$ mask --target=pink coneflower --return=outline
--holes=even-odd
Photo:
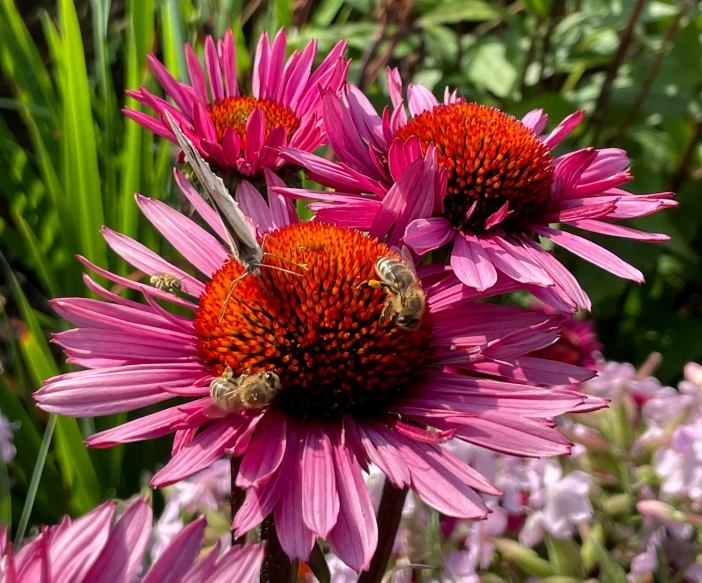
[[[158,115],[157,119],[137,110],[125,109],[124,113],[144,127],[175,143],[175,138],[163,112],[170,112],[206,160],[225,176],[230,170],[245,176],[257,175],[262,168],[278,169],[285,163],[277,154],[277,147],[288,146],[305,151],[312,151],[324,141],[324,133],[321,117],[322,91],[338,91],[345,81],[348,63],[342,56],[346,43],[341,40],[313,73],[312,68],[317,46],[316,41],[310,42],[302,52],[295,50],[286,61],[285,57],[287,42],[285,31],[281,29],[271,45],[266,32],[260,37],[254,61],[251,95],[243,95],[237,81],[235,45],[231,31],[227,31],[224,40],[217,43],[208,35],[205,44],[206,75],[191,46],[184,46],[191,85],[179,83],[153,54],[149,58],[153,72],[176,106],[152,94],[145,88],[126,92],[137,101],[150,108]]]
[[[498,488],[438,445],[453,437],[517,456],[548,456],[568,453],[571,446],[547,419],[568,411],[600,408],[604,402],[573,390],[547,387],[591,378],[590,370],[522,355],[556,341],[560,317],[472,301],[488,296],[468,289],[444,266],[426,266],[419,270],[427,305],[417,329],[400,328],[392,318],[380,324],[387,292],[359,285],[373,278],[376,258],[393,254],[386,245],[355,230],[314,222],[279,226],[268,239],[270,267],[307,266],[296,275],[263,266],[260,278],[250,275],[231,286],[242,270],[215,236],[160,201],[137,196],[140,209],[176,250],[205,277],[202,281],[132,239],[104,228],[103,234],[113,250],[146,275],[169,274],[180,279],[179,289],[187,298],[109,273],[81,258],[85,265],[108,280],[142,293],[147,304],[119,297],[85,276],[88,287],[103,300],[69,297],[53,301],[56,311],[79,328],[57,334],[56,341],[65,348],[70,362],[89,369],[52,378],[35,395],[42,409],[71,416],[96,416],[137,409],[175,398],[189,400],[88,438],[89,446],[104,447],[175,433],[172,459],[151,481],[156,487],[172,484],[206,467],[225,454],[243,457],[237,483],[249,492],[232,525],[239,537],[273,513],[279,541],[289,556],[307,560],[316,538],[327,538],[337,556],[357,571],[367,568],[377,542],[376,518],[362,472],[373,461],[396,487],[410,486],[422,500],[449,517],[481,519],[489,512],[476,490],[497,495]],[[269,407],[213,417],[208,385],[228,367],[235,376],[271,370],[279,376],[283,389]],[[196,193],[184,191],[216,234],[224,236],[222,223]],[[194,314],[189,318],[165,310],[162,300]],[[272,211],[259,199],[258,216],[270,224]],[[494,288],[495,293],[515,288],[508,279]]]
[[[43,527],[39,535],[16,551],[7,539],[7,527],[0,530],[0,581],[8,583],[35,583],[41,581],[64,581],[74,583],[91,583],[100,581],[131,582],[142,569],[144,556],[150,541],[152,526],[152,509],[144,499],[138,497],[114,523],[116,502],[106,502],[84,516],[72,521],[67,515],[58,526]],[[242,583],[253,583],[257,581],[263,556],[263,546],[250,544],[234,547],[220,556],[219,542],[202,558],[198,560],[205,534],[206,520],[201,517],[183,529],[154,564],[149,567],[138,580],[144,583],[188,581],[194,583],[205,583],[209,581],[236,581]]]
[[[450,263],[461,282],[479,291],[495,286],[500,273],[520,283],[546,303],[564,311],[590,308],[590,301],[570,272],[537,243],[538,235],[619,276],[642,283],[641,272],[597,244],[549,224],[560,223],[597,233],[652,242],[668,240],[666,235],[641,232],[609,221],[641,217],[676,204],[669,193],[634,195],[619,188],[632,178],[624,150],[588,148],[556,156],[551,152],[580,124],[583,111],[570,115],[548,134],[543,133],[548,117],[540,110],[533,110],[520,121],[492,107],[465,102],[447,91],[443,105],[425,88],[411,83],[408,90],[409,119],[401,98],[401,84],[397,72],[389,72],[389,85],[395,111],[378,115],[362,93],[350,85],[339,95],[329,92],[324,99],[324,116],[327,138],[340,162],[336,163],[288,147],[282,155],[289,161],[303,165],[311,178],[338,191],[333,195],[323,191],[287,190],[289,196],[327,201],[313,205],[321,220],[362,228],[394,245],[401,240],[420,255],[451,244]]]

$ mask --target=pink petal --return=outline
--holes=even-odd
[[[195,131],[201,139],[208,142],[217,143],[218,141],[216,129],[210,116],[202,103],[197,102],[194,106],[193,119],[193,123]]]
[[[219,557],[221,549],[221,541],[218,540],[204,557],[196,561],[195,563],[185,574],[180,583],[201,583],[205,581],[209,581],[209,577],[215,570]],[[229,551],[236,551],[236,546]]]
[[[179,82],[173,77],[165,66],[151,53],[148,59],[153,72],[164,89],[170,96],[178,106],[182,112],[188,115],[192,115],[192,110],[193,100],[183,88]]]
[[[409,83],[407,93],[408,97],[408,106],[412,116],[416,116],[425,111],[429,111],[439,104],[438,102],[432,93],[428,89],[421,85],[413,83]]]
[[[555,230],[541,225],[530,225],[531,230],[565,248],[584,259],[614,274],[640,283],[644,281],[644,276],[640,271],[622,260],[612,253],[596,244],[581,237],[562,231]]]
[[[366,570],[376,549],[378,533],[374,510],[366,484],[351,451],[342,442],[340,429],[332,435],[332,451],[340,508],[337,523],[328,537],[334,551],[342,561],[358,572]]]
[[[387,156],[387,163],[392,179],[396,181],[409,166],[414,161],[423,156],[422,145],[417,136],[412,136],[404,142],[398,138],[394,139],[391,144]]]
[[[93,435],[85,440],[87,446],[100,448],[111,447],[118,444],[157,438],[173,432],[173,427],[176,422],[186,417],[180,410],[182,406],[175,406],[140,418],[126,423],[114,428]],[[195,407],[202,407],[207,402],[211,401],[210,397],[192,402]]]
[[[255,98],[259,99],[263,98],[267,82],[267,78],[270,55],[270,44],[268,34],[264,32],[259,39],[255,55],[253,67],[252,89],[252,93]]]
[[[265,141],[266,125],[266,117],[264,111],[256,107],[250,115],[247,121],[246,129],[245,150],[245,156],[246,160],[252,167],[252,173],[258,172],[260,165],[259,161],[262,149]]]
[[[426,219],[418,219],[409,224],[405,232],[403,243],[413,250],[419,255],[423,255],[429,251],[436,249],[448,243],[454,236],[455,230],[447,219],[440,217],[433,217]]]
[[[236,47],[231,29],[227,29],[224,40],[220,47],[220,62],[224,71],[225,87],[227,97],[233,97],[238,96],[238,92],[236,70]]]
[[[626,238],[655,243],[669,240],[670,236],[660,233],[650,233],[606,222],[593,219],[584,219],[570,222],[573,226],[596,233],[613,236]]]
[[[540,135],[543,131],[547,123],[548,115],[543,114],[543,109],[536,109],[527,113],[522,119],[522,123],[534,132],[535,134]]]
[[[497,272],[488,254],[481,244],[480,240],[474,234],[457,231],[451,256],[451,265],[456,275],[465,285],[481,291],[491,288],[497,281]]]
[[[237,188],[236,195],[236,200],[240,206],[243,213],[253,221],[261,232],[265,232],[273,230],[273,226],[271,213],[263,197],[253,185],[247,181],[242,180]]]
[[[185,53],[187,66],[192,87],[200,103],[209,103],[204,73],[201,65],[190,44],[186,42],[185,49]]]
[[[219,560],[215,569],[206,579],[206,583],[230,583],[234,581],[237,583],[254,583],[259,580],[259,576],[263,559],[263,545],[253,545],[250,543],[242,547],[236,546],[227,551]]]
[[[529,419],[512,415],[505,415],[496,411],[483,414],[477,417],[458,417],[441,420],[445,426],[455,428],[457,437],[474,444],[505,454],[512,455],[538,457],[547,457],[569,453],[571,444],[555,430]]]
[[[580,150],[566,154],[558,158],[553,178],[553,182],[550,188],[550,192],[553,199],[563,199],[575,196],[575,190],[583,173],[589,165],[597,156],[597,151],[591,147],[589,148]]]
[[[219,59],[214,42],[211,36],[207,36],[205,43],[205,60],[212,94],[215,101],[225,98]]]
[[[306,526],[320,538],[326,538],[336,522],[339,511],[339,498],[334,477],[334,472],[329,438],[320,422],[312,422],[302,454],[302,517]]]
[[[117,233],[106,227],[102,227],[102,233],[109,246],[120,256],[136,268],[149,275],[160,273],[168,273],[182,280],[181,289],[186,293],[199,297],[205,290],[204,285],[184,271],[176,267],[148,248],[127,236]]]
[[[295,110],[296,106],[309,78],[313,61],[317,48],[317,40],[312,40],[304,49],[294,67],[290,70],[286,88],[282,96],[279,100],[282,104]]]
[[[106,502],[86,515],[76,520],[64,531],[53,538],[49,552],[52,574],[52,581],[59,583],[68,583],[82,580],[90,568],[100,555],[109,536],[110,529],[116,506],[116,502]]]
[[[287,40],[285,30],[281,28],[274,39],[272,46],[266,79],[267,83],[262,89],[262,93],[261,97],[271,99],[275,99],[282,74],[287,44]]]
[[[200,552],[207,524],[205,517],[200,517],[184,528],[166,549],[149,570],[146,576],[142,579],[140,583],[178,583],[191,566]]]
[[[387,149],[387,143],[382,132],[382,122],[380,117],[373,106],[360,89],[353,85],[346,85],[346,97],[353,122],[360,136],[369,144],[379,149]]]
[[[400,488],[410,484],[410,474],[406,464],[393,445],[390,444],[384,436],[382,431],[378,431],[374,430],[375,422],[369,422],[361,426],[361,439],[365,452],[374,464],[378,466],[387,477],[395,486]]]
[[[210,277],[223,266],[228,259],[227,251],[213,236],[179,212],[160,201],[136,195],[136,200],[140,209],[146,217],[185,259],[207,276]]]
[[[207,224],[218,234],[222,241],[227,241],[227,235],[222,221],[214,210],[196,190],[183,174],[180,170],[174,169],[174,177],[181,191]]]
[[[396,447],[409,468],[412,482],[412,489],[416,491],[422,500],[443,514],[459,518],[474,519],[481,519],[486,517],[488,512],[482,499],[473,489],[469,487],[450,470],[440,458],[427,454],[430,449],[438,447],[423,443],[413,441],[388,429],[386,433],[386,439]]]
[[[581,177],[584,182],[593,182],[610,176],[623,170],[629,166],[630,161],[624,150],[616,148],[604,148],[597,151],[597,155],[593,161],[588,167]]]
[[[133,120],[141,126],[159,136],[171,141],[175,141],[175,137],[170,129],[163,125],[162,120],[154,118],[147,114],[139,111],[132,110],[128,108],[122,108],[122,113]]]
[[[110,533],[104,546],[104,550],[85,576],[84,581],[117,581],[127,583],[133,579],[142,563],[143,556],[150,540],[152,527],[152,508],[143,498],[138,497],[123,513]]]
[[[392,103],[394,108],[397,109],[403,101],[402,94],[402,81],[398,68],[393,68],[387,67],[387,80],[388,88]]]
[[[314,533],[305,526],[303,515],[303,500],[308,493],[303,494],[303,472],[302,460],[307,432],[305,427],[300,427],[298,431],[289,431],[287,443],[287,449],[294,458],[294,462],[286,474],[286,484],[275,507],[274,519],[278,537],[282,548],[291,559],[308,560],[315,541]]]
[[[174,483],[187,477],[208,466],[221,457],[227,448],[233,445],[237,437],[247,426],[245,419],[234,416],[230,416],[225,419],[217,421],[196,436],[194,440],[170,460],[166,466],[154,475],[150,483],[154,487],[163,487]]]
[[[358,171],[363,173],[372,178],[381,178],[354,124],[350,113],[338,96],[328,92],[323,98],[323,113],[327,138],[332,148],[342,161]]]
[[[564,119],[547,137],[543,139],[544,144],[550,149],[554,148],[574,130],[581,122],[584,117],[585,112],[581,110],[575,112]]]
[[[280,466],[283,460],[286,449],[286,422],[284,416],[274,411],[266,414],[260,424],[242,461],[236,481],[237,485],[244,488],[259,487],[270,479]]]
[[[506,219],[511,213],[509,210],[509,200],[497,211],[488,217],[485,222],[484,227],[487,230],[491,229],[493,226],[497,225]]]
[[[238,162],[239,162],[241,150],[241,139],[238,131],[230,127],[225,129],[222,141],[222,150],[227,162],[227,166],[232,167],[236,167]]]
[[[298,218],[294,203],[288,197],[273,189],[278,188],[285,187],[284,181],[268,168],[263,168],[264,175],[268,191],[268,200],[273,224],[277,229],[298,222]]]
[[[522,248],[520,244],[500,236],[494,236],[481,239],[482,248],[487,252],[492,264],[501,271],[511,278],[522,283],[543,286],[553,285],[554,281],[540,265],[532,260],[531,255]]]

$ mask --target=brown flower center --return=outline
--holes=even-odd
[[[301,223],[273,232],[266,242],[266,250],[288,260],[284,262],[275,257],[267,256],[259,278],[249,274],[235,286],[221,322],[221,310],[232,281],[242,273],[242,267],[233,260],[227,262],[213,277],[201,299],[195,325],[201,361],[219,376],[228,365],[236,376],[245,372],[274,371],[280,378],[283,389],[273,405],[300,417],[328,418],[347,413],[357,417],[382,415],[388,405],[416,379],[428,362],[430,328],[425,311],[422,325],[416,331],[398,327],[393,320],[379,324],[387,295],[384,290],[358,287],[360,283],[376,278],[374,263],[378,257],[393,254],[386,246],[353,230],[315,223]],[[302,275],[297,276],[278,270],[275,266],[294,270]],[[306,270],[287,261],[307,265]]]
[[[549,150],[533,132],[518,120],[494,108],[473,103],[456,103],[448,105],[439,105],[414,117],[397,135],[404,141],[415,135],[420,140],[424,151],[430,143],[436,146],[439,160],[448,170],[448,187],[443,214],[455,227],[481,231],[484,227],[485,220],[508,202],[512,213],[503,225],[521,226],[548,201],[553,172]],[[466,221],[466,214],[476,200],[478,205]]]
[[[208,107],[208,112],[216,129],[218,140],[222,141],[226,129],[230,127],[237,131],[242,141],[243,149],[246,132],[246,125],[250,115],[254,109],[261,109],[266,115],[266,136],[275,126],[285,126],[288,130],[288,138],[299,128],[299,121],[291,109],[267,99],[258,99],[248,96],[239,96],[237,97],[228,97],[218,101]]]

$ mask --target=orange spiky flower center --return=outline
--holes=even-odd
[[[416,116],[397,133],[401,140],[406,140],[416,135],[425,151],[430,144],[436,145],[439,162],[444,165],[448,173],[448,182],[443,214],[455,227],[480,231],[486,220],[507,202],[512,212],[502,225],[522,226],[548,202],[553,173],[552,162],[549,150],[535,134],[520,121],[492,107],[465,102],[437,106]],[[475,209],[467,219],[467,213],[476,201]]]
[[[377,257],[393,255],[387,246],[352,230],[319,223],[300,223],[273,232],[266,242],[266,251],[278,256],[267,256],[259,278],[249,274],[236,284],[221,320],[220,315],[232,282],[242,273],[242,267],[231,259],[213,276],[201,298],[195,325],[200,359],[216,375],[221,375],[228,365],[236,376],[245,372],[274,371],[280,378],[283,389],[273,405],[299,417],[329,419],[347,412],[355,417],[378,416],[421,375],[428,361],[430,328],[426,310],[421,325],[415,331],[398,327],[393,319],[379,323],[388,294],[385,290],[358,286],[363,282],[378,278],[373,267]],[[302,275],[286,273],[274,267],[292,270]]]
[[[267,99],[258,99],[248,96],[239,96],[237,97],[228,97],[217,101],[213,104],[208,106],[208,112],[215,127],[218,139],[221,143],[226,128],[233,128],[239,134],[243,148],[245,144],[246,128],[250,114],[256,109],[260,109],[265,113],[266,121],[266,137],[274,127],[283,126],[287,128],[289,139],[299,127],[299,120],[291,109]]]

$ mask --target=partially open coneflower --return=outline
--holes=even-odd
[[[149,92],[146,88],[126,93],[155,112],[156,118],[137,110],[125,108],[124,113],[147,129],[174,142],[175,138],[165,117],[166,110],[176,119],[200,153],[224,178],[229,174],[255,176],[264,168],[279,170],[284,163],[277,153],[277,148],[288,145],[309,152],[323,143],[325,137],[321,119],[322,91],[338,91],[345,81],[349,62],[342,58],[346,43],[342,41],[335,46],[316,70],[312,70],[317,46],[316,41],[310,42],[302,52],[295,50],[286,61],[287,41],[285,31],[281,29],[271,44],[266,32],[261,36],[254,59],[251,95],[242,94],[237,79],[235,42],[231,31],[227,31],[223,40],[216,44],[212,37],[207,37],[205,44],[206,75],[192,47],[186,44],[185,53],[191,85],[178,82],[153,54],[149,58],[153,72],[175,106]]]
[[[489,106],[466,102],[447,90],[443,105],[425,88],[411,83],[408,89],[409,118],[402,100],[402,87],[397,71],[389,71],[388,79],[394,110],[385,109],[381,118],[361,91],[349,85],[339,94],[328,93],[324,99],[324,121],[328,140],[339,160],[339,164],[293,148],[284,149],[283,158],[305,167],[309,177],[337,192],[283,189],[288,196],[320,200],[312,205],[321,220],[361,228],[393,245],[402,241],[420,255],[450,244],[450,263],[461,282],[479,291],[495,286],[501,274],[520,283],[542,301],[564,312],[590,308],[590,300],[572,275],[537,242],[540,236],[619,276],[642,283],[643,274],[600,245],[550,224],[558,223],[601,234],[653,242],[667,241],[667,235],[643,232],[610,222],[644,216],[675,205],[670,192],[636,196],[619,188],[632,179],[627,156],[623,150],[587,148],[556,156],[551,151],[581,123],[583,112],[573,113],[548,134],[543,134],[548,118],[538,109],[519,120]]]
[[[374,462],[395,486],[410,486],[422,499],[448,516],[483,519],[488,511],[476,490],[494,495],[499,491],[486,479],[438,446],[453,436],[501,452],[527,456],[548,456],[568,453],[571,444],[554,429],[548,418],[576,409],[600,408],[604,402],[574,391],[548,387],[591,378],[592,372],[565,364],[522,356],[556,341],[560,317],[474,301],[486,296],[468,289],[444,266],[420,266],[417,281],[427,299],[416,325],[402,327],[395,316],[380,321],[390,294],[367,283],[380,277],[373,266],[379,257],[398,257],[386,245],[357,231],[316,222],[278,225],[265,239],[266,258],[259,277],[249,274],[232,286],[243,270],[222,246],[223,225],[210,208],[191,188],[183,191],[220,239],[158,200],[137,197],[141,210],[177,251],[205,277],[202,281],[136,241],[105,228],[104,235],[112,249],[148,276],[178,278],[177,294],[106,272],[81,257],[83,264],[108,280],[142,293],[147,304],[121,298],[85,276],[88,287],[104,301],[73,297],[55,300],[55,310],[79,328],[57,334],[56,341],[64,347],[70,362],[89,369],[52,378],[34,395],[43,410],[74,416],[95,416],[136,409],[175,398],[180,403],[88,438],[89,446],[103,447],[175,433],[172,460],[151,480],[154,486],[166,486],[201,470],[225,454],[242,457],[237,484],[249,492],[232,525],[238,537],[256,526],[272,513],[280,543],[289,556],[307,560],[316,538],[326,538],[339,557],[357,571],[367,568],[377,544],[376,518],[361,472]],[[208,390],[211,381],[227,372],[232,380],[264,372],[277,374],[281,388],[265,406],[228,414],[215,406]],[[271,208],[257,198],[258,226],[273,224]],[[189,318],[168,312],[159,302],[169,302],[194,314]],[[513,283],[503,279],[493,291],[514,290]]]
[[[206,521],[203,517],[186,526],[162,552],[158,559],[148,568],[144,568],[143,560],[151,540],[152,528],[152,509],[143,498],[136,498],[115,521],[116,502],[106,502],[80,518],[72,520],[67,516],[57,526],[43,527],[39,535],[16,550],[8,539],[7,525],[0,530],[0,580],[4,583],[32,583],[54,581],[81,583],[141,581],[145,583],[170,582],[206,583],[216,581],[236,581],[240,583],[254,583],[258,578],[263,557],[263,545],[250,544],[234,547],[221,554],[219,541],[200,559],[205,533]]]

